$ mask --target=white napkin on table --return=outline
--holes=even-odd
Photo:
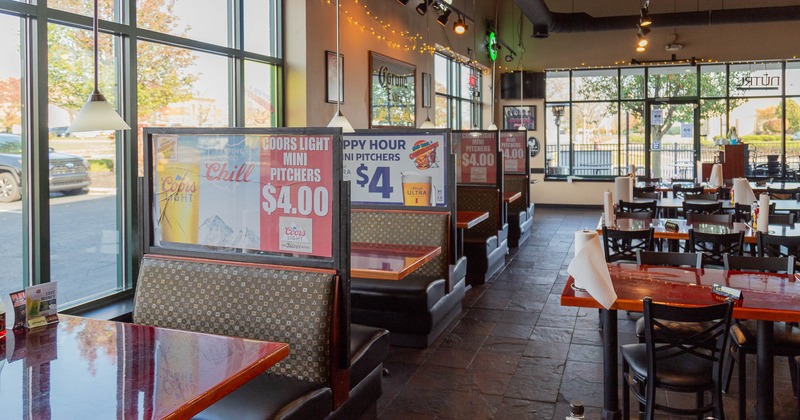
[[[615,192],[614,197],[618,200],[629,202],[633,202],[633,184],[634,182],[632,178],[625,176],[627,177],[615,177]]]
[[[762,193],[759,198],[759,213],[757,221],[757,229],[759,232],[768,233],[769,231],[769,209],[770,201],[768,193]]]
[[[723,174],[723,169],[721,164],[714,164],[711,171],[709,182],[710,186],[717,187],[721,187],[724,185]]]
[[[575,255],[568,268],[568,272],[574,279],[575,286],[585,290],[606,309],[611,307],[617,298],[603,252],[598,234],[593,231],[581,231],[575,231]]]
[[[733,183],[734,203],[750,204],[756,200],[755,195],[749,182],[746,178],[734,178]]]

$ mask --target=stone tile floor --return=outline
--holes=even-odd
[[[598,419],[602,402],[602,341],[596,310],[562,307],[558,300],[568,277],[566,270],[572,256],[574,230],[596,226],[600,210],[536,208],[532,237],[522,248],[512,250],[505,269],[490,282],[468,290],[461,315],[429,349],[391,348],[388,359],[384,365],[391,373],[383,379],[383,395],[378,403],[378,414],[381,419],[562,419],[569,413],[569,401],[579,399],[587,406],[586,419]],[[776,419],[798,419],[798,401],[793,398],[786,359],[775,359]],[[634,327],[636,315],[620,312],[619,317],[620,344],[635,342]],[[729,394],[725,396],[727,419],[737,419],[738,393],[734,376]],[[749,413],[754,410],[755,384],[748,388]],[[755,358],[749,355],[748,378],[755,378]],[[673,402],[684,396],[667,392],[658,396]],[[656,415],[664,419],[681,417]],[[693,397],[689,397],[686,404],[693,404]]]

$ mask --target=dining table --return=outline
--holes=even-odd
[[[618,218],[612,228],[626,231],[654,229],[654,239],[688,240],[690,228],[699,233],[724,234],[733,233],[741,231],[745,232],[744,242],[750,244],[755,244],[757,240],[757,232],[749,224],[738,222],[728,224],[724,223],[695,222],[690,224],[686,219],[671,218],[638,219]],[[769,224],[766,234],[782,236],[800,236],[800,222],[790,225]],[[668,222],[677,225],[677,230],[668,230],[666,226]],[[596,229],[598,233],[602,235],[602,217]]]
[[[442,248],[438,246],[410,245],[398,244],[360,243],[353,242],[351,246],[350,271],[351,277],[381,280],[401,280],[426,263],[442,253]]]
[[[723,211],[733,211],[735,207],[731,200],[726,200],[686,199],[680,198],[668,197],[655,200],[658,209],[672,212],[683,207],[684,202],[692,204],[713,204],[717,202],[721,202]],[[775,203],[775,211],[800,213],[800,201],[792,199],[771,199],[769,203]],[[634,198],[632,202],[639,203],[646,203],[654,201],[653,199]]]
[[[476,226],[480,223],[488,219],[489,215],[489,212],[481,211],[468,211],[460,210],[456,212],[456,226],[458,230],[457,245],[457,255],[460,256],[464,255],[464,241],[465,231],[470,229]]]
[[[711,293],[712,286],[718,284],[741,290],[743,298],[737,302],[733,310],[733,318],[757,320],[757,369],[756,418],[761,420],[772,419],[774,412],[773,353],[772,349],[773,321],[800,322],[800,285],[797,274],[785,274],[723,270],[718,269],[652,266],[624,263],[608,264],[609,274],[618,299],[608,308],[604,308],[586,292],[574,287],[574,279],[570,276],[562,292],[560,302],[562,306],[597,308],[602,310],[603,333],[604,397],[602,417],[606,419],[620,419],[620,410],[618,394],[619,382],[618,360],[617,311],[643,312],[643,298],[650,296],[657,303],[696,307],[711,305],[719,303],[718,297]]]
[[[289,346],[284,343],[262,341],[64,315],[59,314],[59,323],[30,330],[7,330],[6,338],[0,340],[0,371],[0,419],[86,418],[91,419],[181,419],[190,418],[253,378],[270,368],[289,354]]]

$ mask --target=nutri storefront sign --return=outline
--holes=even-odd
[[[153,194],[154,242],[195,245],[216,248],[298,254],[326,257],[332,256],[333,135],[303,135],[297,134],[243,135],[161,134],[153,136]]]
[[[449,149],[446,134],[416,133],[384,133],[377,132],[346,134],[343,138],[343,180],[351,182],[351,203],[359,205],[382,205],[447,207],[447,163],[446,154]]]

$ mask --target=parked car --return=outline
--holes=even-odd
[[[50,147],[49,154],[49,184],[51,192],[61,192],[65,194],[77,194],[90,185],[91,181],[89,175],[89,162],[80,156],[56,152]],[[0,202],[11,202],[21,199],[22,158],[21,136],[13,134],[0,133]]]
[[[781,176],[780,164],[770,173],[768,163],[762,163],[756,165],[754,170],[751,176],[762,177],[777,177]],[[784,165],[786,173],[786,178],[793,179],[795,176],[795,170],[790,168],[786,165]]]
[[[68,131],[68,126],[61,126],[59,127],[52,127],[49,129],[49,133],[53,136],[60,137],[66,137],[68,134],[67,129]]]

